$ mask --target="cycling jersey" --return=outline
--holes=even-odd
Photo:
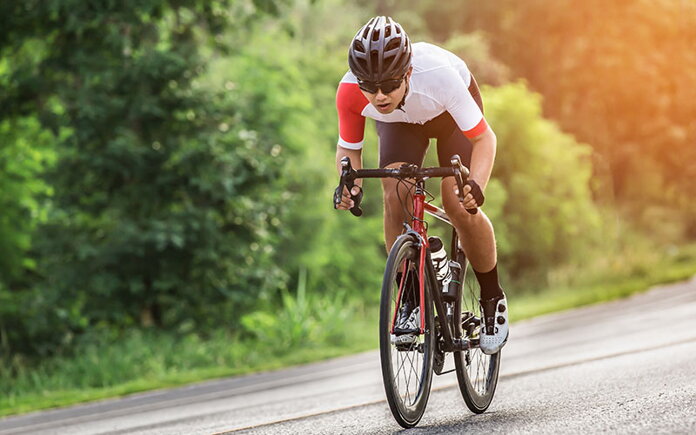
[[[423,124],[435,118],[446,111],[450,114],[463,134],[470,139],[486,131],[488,126],[480,109],[468,89],[471,79],[471,74],[464,62],[451,52],[431,44],[421,42],[413,44],[412,73],[403,107],[388,114],[382,114],[367,100],[358,87],[357,79],[350,71],[346,73],[339,84],[336,99],[339,121],[339,146],[350,149],[361,149],[363,146],[365,118],[369,117],[378,121],[389,123],[400,123]]]

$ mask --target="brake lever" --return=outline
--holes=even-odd
[[[464,179],[468,179],[470,173],[468,169],[461,163],[461,159],[459,155],[456,154],[451,157],[451,163],[453,167],[458,188],[459,195],[458,193],[460,203],[464,202],[464,195],[463,191],[464,185]],[[468,213],[473,215],[477,214],[478,210],[477,208],[473,209],[465,209]]]
[[[349,209],[354,216],[359,217],[363,214],[363,210],[360,208],[360,204],[362,197],[362,191],[357,195],[352,195],[352,190],[355,185],[354,181],[356,172],[352,167],[348,156],[344,156],[341,160],[341,181],[334,193],[334,208],[336,209],[341,202],[342,198],[343,188],[347,188],[351,198],[354,202],[354,206]]]

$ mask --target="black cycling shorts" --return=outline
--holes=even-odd
[[[454,154],[459,154],[464,165],[469,167],[472,153],[472,144],[459,128],[455,121],[447,111],[435,118],[423,124],[401,123],[391,123],[376,121],[376,127],[379,140],[379,167],[383,168],[394,162],[406,162],[422,166],[429,143],[429,138],[436,138],[439,166],[451,166],[450,159]],[[483,113],[483,106],[479,90],[475,80],[472,75],[469,91]]]

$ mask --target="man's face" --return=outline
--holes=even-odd
[[[390,92],[385,94],[381,88],[377,89],[377,93],[371,93],[361,89],[361,91],[370,103],[382,114],[388,114],[394,111],[402,100],[407,88],[407,83],[410,77],[413,68],[409,68],[404,80],[401,81],[400,86]]]

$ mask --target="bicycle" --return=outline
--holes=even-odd
[[[452,167],[436,167],[420,168],[409,163],[396,168],[354,170],[348,157],[343,157],[340,183],[334,194],[334,205],[339,205],[344,186],[350,193],[356,179],[393,177],[410,186],[409,193],[413,200],[413,213],[408,213],[404,225],[405,231],[397,238],[388,255],[382,287],[379,327],[380,355],[383,381],[389,407],[396,421],[404,428],[415,427],[424,414],[429,396],[433,373],[440,375],[453,371],[443,372],[445,354],[452,351],[460,391],[467,406],[473,413],[482,413],[489,407],[496,389],[500,364],[500,352],[487,356],[478,347],[482,316],[478,302],[480,291],[477,281],[463,251],[459,246],[457,231],[444,210],[430,203],[432,194],[426,202],[425,180],[429,178],[454,176],[459,189],[460,201],[469,172],[457,154],[451,158]],[[450,250],[451,255],[461,267],[459,272],[454,268],[448,289],[441,289],[431,258],[430,243],[427,233],[428,224],[424,219],[425,212],[452,227]],[[419,305],[420,327],[411,331],[397,330],[396,323],[400,310],[409,311],[410,303]],[[355,205],[349,210],[356,216],[362,215],[358,196],[351,195]],[[466,210],[474,214],[478,210]]]

